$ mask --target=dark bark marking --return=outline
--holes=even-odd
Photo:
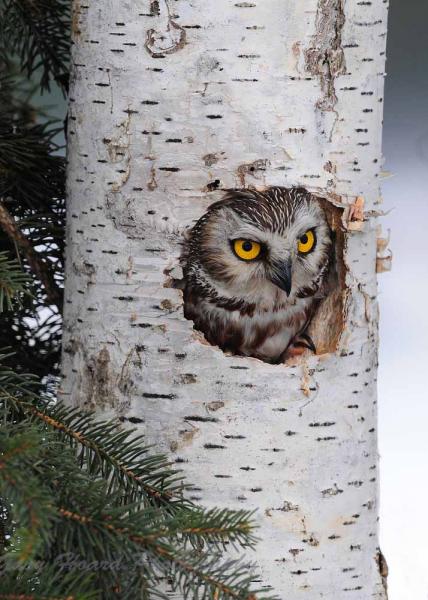
[[[382,20],[378,19],[380,20],[378,20],[371,22],[354,22],[354,23],[356,26],[367,27],[375,26],[379,24],[382,24]]]
[[[169,394],[153,393],[144,393],[143,392],[142,397],[149,399],[175,399],[177,395],[173,394]]]
[[[206,187],[206,191],[211,192],[209,191],[213,191],[219,188],[221,184],[221,180],[217,179],[213,181],[208,183]]]
[[[190,416],[186,416],[183,418],[185,421],[200,422],[218,422],[218,419],[217,419],[213,417],[205,417],[197,415],[191,415]]]
[[[224,407],[224,402],[220,401],[212,401],[206,405],[208,410],[215,412],[216,411]]]
[[[343,493],[343,489],[338,488],[337,484],[333,484],[335,485],[331,488],[328,488],[324,490],[321,491],[322,496],[325,497],[335,496]]]
[[[124,422],[126,421],[131,423],[134,424],[138,424],[146,422],[144,420],[144,419],[137,417],[132,417],[134,416],[129,417],[121,416],[120,418],[119,416],[119,421]]]
[[[152,0],[150,4],[150,15],[152,16],[156,16],[160,15],[160,11],[159,0]]]
[[[298,569],[300,570],[294,571],[289,572],[293,575],[298,575],[307,574],[308,572],[309,571],[305,571]]]
[[[219,159],[217,155],[214,153],[210,153],[203,156],[202,159],[204,162],[205,166],[211,166],[217,163]]]
[[[207,443],[205,445],[204,443],[204,448],[207,449],[225,449],[226,447],[222,445],[217,444],[213,444]]]

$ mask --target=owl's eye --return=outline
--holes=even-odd
[[[298,251],[302,254],[306,254],[313,250],[316,241],[315,234],[313,230],[308,230],[305,234],[300,237],[298,241]]]
[[[243,260],[250,261],[256,259],[260,255],[261,249],[261,244],[257,242],[249,240],[242,239],[238,239],[233,241],[233,248],[235,253],[239,258]]]

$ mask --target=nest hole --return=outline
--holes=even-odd
[[[346,238],[346,232],[343,225],[343,214],[344,208],[333,204],[328,200],[315,195],[315,201],[319,203],[324,211],[333,236],[334,256],[332,262],[331,272],[332,282],[331,289],[327,296],[321,300],[316,308],[309,324],[305,331],[313,341],[316,349],[316,355],[334,353],[338,350],[340,340],[345,324],[347,291],[346,282],[346,268],[344,257]],[[164,286],[181,290],[185,290],[185,279],[174,276],[175,268],[165,272],[166,278]],[[194,326],[195,331],[201,336],[201,343],[223,350],[218,346],[209,342],[198,328]],[[226,356],[248,358],[240,354],[234,354],[225,349]],[[293,356],[290,360],[294,365],[297,357]],[[307,350],[305,354],[311,351]],[[271,362],[267,360],[263,362]]]

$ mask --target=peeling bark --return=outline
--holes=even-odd
[[[260,544],[255,557],[264,583],[272,585],[281,598],[384,600],[386,595],[378,545],[378,462],[376,432],[377,303],[376,266],[389,255],[375,225],[379,197],[378,180],[382,164],[381,131],[387,4],[352,0],[259,0],[252,2],[209,1],[202,4],[186,0],[121,3],[104,0],[84,5],[75,0],[73,69],[69,113],[67,266],[62,396],[68,403],[95,407],[106,416],[115,416],[126,426],[136,425],[158,449],[169,452],[195,486],[190,497],[205,504],[258,510]],[[269,365],[255,359],[228,356],[206,342],[183,316],[179,260],[183,233],[226,188],[263,185],[304,186],[322,198],[336,234],[340,285],[337,293],[321,307],[312,325],[319,351],[282,365]]]
[[[323,111],[333,111],[337,101],[335,82],[337,77],[346,73],[345,54],[342,45],[342,33],[345,22],[344,0],[318,0],[318,4],[316,20],[316,32],[312,39],[311,46],[305,51],[306,69],[314,76],[319,78],[321,89],[323,95],[317,102],[317,107]]]

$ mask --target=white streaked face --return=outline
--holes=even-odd
[[[331,250],[331,233],[323,211],[317,201],[301,202],[294,207],[288,223],[277,221],[274,231],[262,227],[256,220],[257,216],[239,214],[230,205],[214,212],[204,229],[203,254],[208,258],[202,263],[210,279],[227,292],[227,295],[240,297],[262,291],[277,295],[278,291],[292,298],[298,290],[309,286],[317,277]]]

